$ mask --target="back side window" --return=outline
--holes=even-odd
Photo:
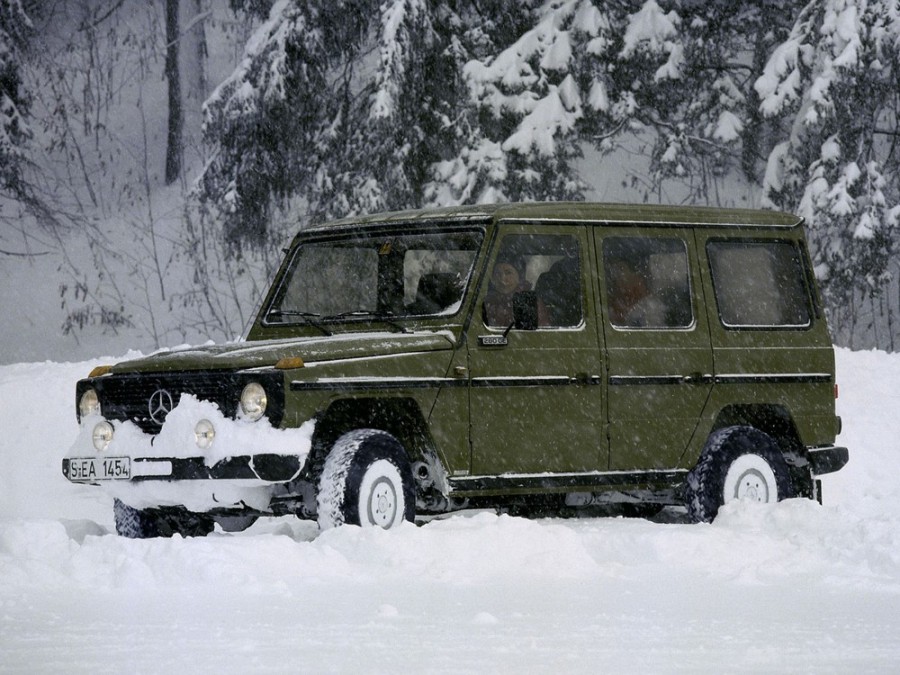
[[[794,243],[773,241],[761,242],[718,241],[708,243],[707,247],[719,316],[724,326],[737,328],[786,327],[804,327],[810,324],[810,306],[800,251]]]
[[[688,329],[694,324],[689,278],[687,248],[682,239],[671,237],[609,237],[603,241],[603,251],[609,320],[614,327],[626,329]]]

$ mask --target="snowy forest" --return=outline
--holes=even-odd
[[[437,205],[536,200],[583,200],[749,207],[797,212],[806,219],[811,251],[837,345],[900,350],[900,123],[900,9],[892,0],[813,0],[807,3],[654,0],[0,0],[0,261],[3,361],[77,357],[238,337],[247,323],[289,239],[306,224],[348,215]]]

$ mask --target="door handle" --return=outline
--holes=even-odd
[[[698,372],[693,372],[682,377],[682,382],[686,384],[705,384],[711,382],[714,377],[710,374],[705,374]]]

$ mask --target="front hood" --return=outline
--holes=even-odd
[[[453,333],[445,332],[390,333],[384,332],[342,334],[325,337],[310,337],[179,348],[158,352],[149,356],[120,363],[112,367],[111,373],[190,371],[195,370],[238,370],[271,367],[284,357],[301,357],[306,364],[345,359],[427,352],[451,349],[455,342]]]

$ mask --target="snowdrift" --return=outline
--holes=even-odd
[[[205,539],[127,540],[114,536],[111,503],[97,491],[68,484],[60,475],[60,457],[75,438],[74,385],[95,363],[0,366],[0,672],[389,672],[822,672],[891,671],[900,663],[900,483],[896,478],[900,465],[900,355],[838,350],[842,442],[852,450],[849,466],[824,480],[825,506],[795,499],[772,506],[730,504],[711,525],[685,525],[675,513],[659,522],[619,519],[527,520],[483,512],[466,513],[388,532],[346,527],[320,533],[314,524],[288,519],[262,521],[240,535],[217,533]]]

